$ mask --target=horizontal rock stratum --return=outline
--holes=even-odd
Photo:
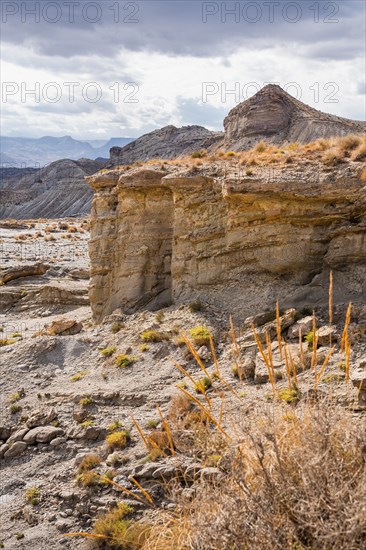
[[[335,302],[366,300],[366,196],[363,172],[365,164],[347,159],[336,165],[324,164],[310,152],[311,160],[307,159],[307,148],[290,161],[274,163],[268,161],[249,167],[235,157],[195,163],[192,159],[168,163],[149,163],[136,168],[104,171],[86,179],[95,192],[92,210],[90,249],[91,265],[90,299],[95,319],[100,320],[118,307],[128,312],[140,307],[158,308],[173,302],[189,301],[199,298],[216,304],[225,311],[246,314],[272,304],[279,295],[286,296],[290,304],[315,304],[321,295],[326,297],[330,269],[334,272]],[[277,151],[272,157],[282,156]]]

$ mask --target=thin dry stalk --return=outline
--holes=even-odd
[[[346,358],[345,365],[346,376],[346,380],[347,384],[349,382],[350,372],[350,359],[351,349],[349,341],[348,331],[347,331],[345,339],[345,354]]]
[[[287,351],[287,347],[288,346],[284,345],[285,367],[286,369],[286,374],[288,382],[289,389],[293,388],[292,387],[291,378],[291,374],[288,356]]]
[[[240,397],[232,386],[221,374],[217,373],[217,375],[219,379],[236,398],[240,401],[241,401]],[[242,380],[240,372],[240,370],[238,370],[238,374],[241,381]],[[217,395],[217,392],[215,388],[214,387],[214,391]],[[236,368],[238,368],[237,362],[236,364],[235,362]],[[234,361],[235,361],[235,357],[233,356],[234,357]],[[234,351],[232,350],[231,350],[232,352]]]
[[[330,271],[329,291],[329,321],[330,327],[332,326],[333,322],[333,273],[334,272]],[[330,332],[330,342],[329,344],[331,347],[332,343],[332,335]]]
[[[193,378],[186,370],[175,361],[174,360],[170,358],[170,359],[177,368],[185,375],[189,378],[195,387],[197,387],[198,383]],[[202,390],[204,396],[207,403],[211,411],[211,401],[207,395],[205,388],[202,386],[201,390]]]
[[[164,418],[161,410],[158,404],[156,404],[157,409],[162,422],[162,426],[165,431],[167,435],[168,440],[170,449],[173,457],[175,455],[175,451],[171,431],[168,423]]]
[[[212,335],[210,334],[209,338],[210,340],[210,346],[212,355],[216,370],[217,375],[221,378],[221,375],[217,358],[215,351]]]
[[[350,362],[351,348],[349,340],[349,335],[348,331],[351,318],[352,303],[349,303],[346,314],[345,324],[344,329],[342,334],[341,347],[341,351],[345,351],[345,364],[346,378],[346,382],[348,385],[349,378],[350,366]]]
[[[305,359],[303,347],[302,336],[302,331],[300,327],[299,332],[299,349],[300,353],[299,353],[303,369],[305,369]]]
[[[313,311],[312,333],[313,334],[312,347],[311,369],[314,370],[314,375],[316,376],[317,355],[317,349],[318,339],[316,325],[316,320],[315,311]]]
[[[240,381],[242,381],[241,369],[238,367],[240,367],[237,361],[237,357],[234,349],[232,347],[231,352],[232,356],[235,366],[235,367],[237,370]]]
[[[139,425],[137,421],[131,414],[130,416],[132,420],[142,439],[142,440],[146,447],[149,453],[150,450],[149,443],[148,444],[146,433],[145,435],[142,429]]]
[[[272,352],[271,341],[268,332],[266,332],[266,341],[268,358],[270,366],[271,366],[272,372],[274,372],[274,369]]]
[[[130,479],[138,488],[144,496],[153,507],[157,507],[156,506],[152,498],[149,494],[139,483],[136,479],[131,476]]]
[[[233,323],[231,315],[230,318],[230,323],[231,335],[235,350],[238,357],[240,358],[240,351],[237,343],[234,326]]]
[[[276,323],[277,337],[279,349],[280,357],[281,361],[283,358],[282,350],[281,331],[280,313],[279,308],[279,302],[277,299],[276,306]]]
[[[194,357],[196,361],[199,366],[203,371],[208,378],[209,374],[203,363],[198,355],[196,350],[188,337],[186,333],[182,332],[182,337],[187,347]]]
[[[342,335],[341,344],[341,351],[345,351],[345,339],[347,333],[348,335],[348,328],[350,323],[351,315],[352,304],[350,303],[349,303],[346,314],[345,324]]]
[[[270,382],[272,386],[273,391],[275,394],[276,388],[276,384],[273,370],[272,369],[269,360],[264,351],[261,343],[259,339],[253,323],[251,323],[251,326],[257,346],[265,364],[267,369]]]
[[[131,480],[141,491],[145,497],[145,499],[137,495],[128,489],[113,480],[112,480],[105,476],[101,476],[100,474],[95,474],[96,476],[103,480],[103,482],[109,483],[111,485],[116,487],[127,494],[145,505],[150,506],[157,508],[153,501],[152,497],[148,494],[134,478],[131,478]]]
[[[227,433],[221,426],[219,422],[212,416],[211,411],[208,411],[196,397],[183,388],[179,386],[176,386],[179,390],[183,392],[186,396],[194,401],[204,413],[213,424],[215,424],[219,431],[225,435],[230,441],[232,439],[231,438]]]
[[[318,373],[315,377],[314,382],[314,393],[316,392],[318,384],[325,370],[327,364],[335,349],[335,346],[333,346],[328,353]]]
[[[296,368],[291,352],[291,350],[289,350],[289,353],[290,363],[296,387],[298,387],[298,382]]]

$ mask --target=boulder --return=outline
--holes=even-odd
[[[103,439],[106,436],[107,430],[103,428],[96,426],[89,426],[85,427],[79,426],[71,429],[68,433],[68,437],[72,439],[84,439],[94,441]]]
[[[88,269],[82,268],[75,268],[69,272],[69,276],[75,279],[82,279],[86,280],[90,278],[90,272]]]
[[[46,333],[50,335],[73,335],[78,333],[83,329],[83,325],[75,320],[60,319],[53,321],[50,325],[46,327]]]
[[[51,410],[45,411],[40,411],[40,410],[33,412],[25,424],[30,428],[35,428],[35,427],[47,425],[57,417],[57,414],[54,408],[49,409]]]
[[[18,430],[17,430],[11,435],[7,441],[8,444],[10,445],[16,442],[16,441],[20,441],[23,440],[24,436],[28,433],[29,429],[27,428],[22,428]]]
[[[5,452],[4,457],[5,458],[12,458],[17,457],[24,453],[27,447],[27,443],[23,441],[17,441]]]
[[[50,267],[40,262],[34,264],[11,267],[1,270],[0,277],[0,285],[2,285],[19,278],[34,276],[44,275]]]
[[[0,458],[3,458],[5,453],[6,453],[6,451],[10,448],[8,444],[6,443],[5,443],[0,446]]]
[[[42,443],[49,443],[57,437],[60,437],[64,435],[64,430],[60,428],[52,426],[40,426],[30,430],[24,437],[24,441],[29,444]]]

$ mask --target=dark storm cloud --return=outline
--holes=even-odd
[[[104,0],[99,2],[63,0],[35,2],[31,1],[2,0],[2,28],[4,41],[25,45],[46,56],[60,56],[68,58],[78,55],[105,57],[114,57],[120,49],[135,51],[147,50],[174,55],[208,56],[228,54],[243,46],[254,48],[269,44],[291,43],[311,47],[303,49],[303,54],[310,56],[352,58],[364,50],[364,22],[365,5],[363,1],[349,0],[312,2],[307,0],[288,2],[284,0],[253,1],[205,2],[198,0],[146,0],[126,1]],[[347,49],[339,45],[340,37],[347,45]],[[36,15],[29,13],[39,4]],[[35,17],[39,17],[39,22],[35,22]],[[323,53],[322,44],[326,45]]]

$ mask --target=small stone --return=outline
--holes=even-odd
[[[242,365],[238,365],[238,374],[240,379],[244,380],[249,379],[253,379],[255,374],[255,358],[256,357],[252,356],[244,359],[244,361]]]
[[[85,409],[83,409],[79,408],[81,409],[76,409],[74,410],[72,415],[74,420],[75,420],[80,423],[87,419],[89,414],[87,410]]]
[[[131,475],[131,476],[135,478],[152,479],[153,477],[154,472],[162,466],[160,465],[162,464],[158,463],[151,462],[146,464],[138,465],[132,470]]]
[[[366,390],[366,357],[365,359],[363,358],[356,363],[356,367],[350,371],[350,378],[352,382],[353,385],[358,389],[363,391]]]
[[[68,501],[73,500],[78,497],[77,496],[73,491],[62,491],[60,494],[60,498],[65,501]]]
[[[206,346],[201,346],[198,350],[197,352],[200,358],[204,360],[207,360],[209,357],[209,352]]]
[[[113,452],[107,456],[106,463],[109,466],[114,466],[119,463],[121,462],[122,458],[121,454],[117,452]]]
[[[298,339],[301,331],[301,335],[304,336],[310,331],[312,330],[313,322],[313,318],[312,316],[308,316],[301,319],[289,328],[288,335],[290,339]]]
[[[329,345],[331,339],[333,343],[337,340],[337,330],[335,326],[324,326],[319,328],[316,332],[317,339],[318,345],[322,346],[326,346]]]
[[[38,522],[37,516],[31,506],[25,506],[23,509],[23,515],[28,524],[32,525],[36,525]]]
[[[50,445],[54,447],[58,447],[66,444],[67,442],[66,438],[61,437],[57,437],[51,441],[50,444]]]
[[[180,472],[180,470],[175,467],[168,464],[162,466],[154,471],[152,475],[153,479],[160,479],[164,480],[173,478],[178,476]]]
[[[56,529],[61,532],[65,532],[69,530],[72,524],[70,520],[57,520],[55,524]]]

